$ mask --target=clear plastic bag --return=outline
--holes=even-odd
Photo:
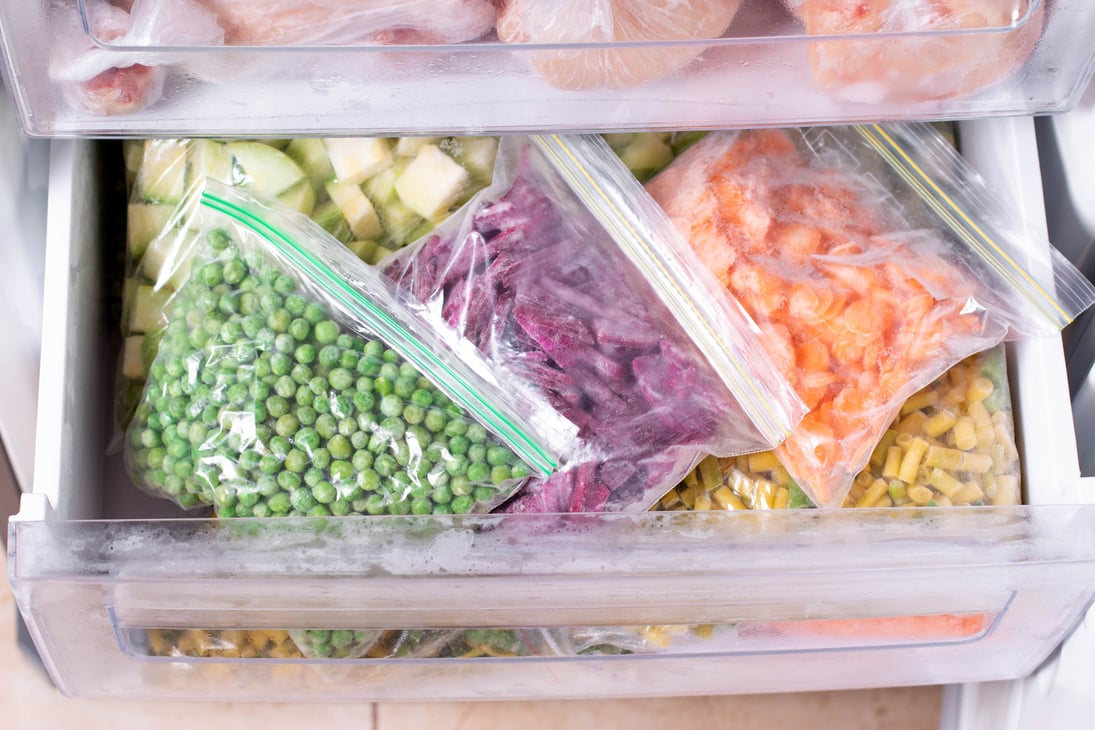
[[[534,480],[505,510],[545,512],[642,510],[650,506],[692,468],[702,453],[735,454],[767,448],[781,441],[803,412],[801,403],[767,356],[747,315],[730,303],[662,213],[600,137],[557,137],[503,139],[492,185],[440,228],[438,233],[394,257],[385,271],[405,289],[472,342],[497,369],[546,395],[557,410],[579,427],[580,447],[573,457],[547,480]]]
[[[908,399],[873,450],[869,462],[857,475],[843,504],[845,508],[1007,505],[1021,504],[1021,464],[1015,440],[1013,415],[1003,344],[969,357]],[[781,509],[807,507],[811,505],[772,451],[729,458],[708,457],[676,487],[661,498],[658,510],[683,510]],[[914,454],[923,448],[923,464],[902,474],[901,465],[910,449]]]
[[[1043,26],[1045,2],[1033,4],[1023,0],[800,0],[785,0],[786,4],[804,24],[808,34],[832,36],[880,33],[888,36],[880,39],[863,38],[814,42],[809,45],[810,63],[817,84],[841,99],[863,103],[906,102],[946,99],[971,94],[1008,77],[1023,65],[1039,41]],[[1013,28],[997,32],[976,32],[982,28]]]
[[[189,221],[176,252],[187,265],[162,269],[160,282],[181,278],[185,282],[159,309],[168,320],[134,419],[127,432],[126,460],[136,483],[153,494],[169,497],[185,508],[213,504],[219,516],[444,513],[489,510],[513,494],[530,474],[548,476],[572,444],[575,428],[546,404],[503,385],[474,349],[459,341],[450,346],[416,305],[393,294],[388,283],[308,219],[275,202],[262,203],[238,190],[208,181],[209,190],[196,189],[180,204],[180,219]],[[185,215],[186,208],[200,204],[201,215]]]
[[[425,44],[456,43],[478,39],[493,28],[496,13],[495,2],[487,0],[328,0],[198,0],[214,13],[225,32],[224,42],[228,45],[339,45],[366,42],[396,44]],[[170,5],[176,0],[156,0]]]
[[[605,48],[603,44],[634,44],[646,41],[699,40],[721,36],[735,16],[743,0],[511,0],[506,0],[497,21],[497,35],[502,42],[528,44],[588,44],[595,47],[535,51],[531,56],[531,63],[547,82],[563,89],[612,89],[630,86],[665,77],[685,67],[703,52],[703,45],[645,47],[641,46]]]
[[[1095,299],[1091,284],[1053,248],[1027,245],[1035,237],[984,182],[928,125],[871,126],[848,128],[717,133],[702,139],[646,185],[707,265],[759,323],[766,345],[811,410],[776,452],[792,478],[819,506],[838,507],[903,402],[954,364],[1007,338],[1056,333]]]
[[[83,0],[89,32],[84,30],[80,15],[74,6],[53,13],[55,39],[51,46],[55,54],[50,63],[50,77],[60,84],[63,96],[72,107],[101,115],[127,114],[141,111],[158,101],[162,95],[167,72],[162,54],[157,51],[110,51],[97,47],[95,41],[128,45],[177,46],[220,44],[225,35],[213,15],[196,0],[172,0],[168,4],[138,0],[129,8],[103,0]]]
[[[488,137],[384,139],[364,138],[224,141],[184,139],[126,140],[124,148],[128,194],[124,303],[121,330],[125,341],[116,394],[116,419],[122,430],[128,424],[158,345],[159,330],[164,324],[162,305],[185,278],[185,265],[177,251],[189,227],[176,210],[186,191],[208,179],[273,196],[311,218],[365,262],[376,264],[396,249],[424,234],[489,182],[498,140]],[[425,210],[422,199],[445,202],[426,219],[409,205]],[[447,174],[419,180],[423,166],[443,170]],[[163,268],[180,270],[179,276],[161,278]],[[120,431],[114,441],[115,448],[121,445]]]

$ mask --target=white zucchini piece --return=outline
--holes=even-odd
[[[165,289],[155,289],[149,285],[139,285],[136,290],[132,307],[130,313],[129,332],[136,334],[153,332],[167,325],[167,311],[173,292]]]
[[[185,191],[187,164],[188,143],[182,140],[145,140],[141,165],[136,182],[138,195],[146,201],[170,204],[176,203],[182,198]]]
[[[326,182],[334,179],[335,173],[322,140],[314,138],[299,138],[291,141],[285,150],[287,155],[297,163],[305,173],[316,188],[321,189]]]
[[[258,191],[275,195],[285,192],[302,180],[308,179],[301,167],[284,153],[269,145],[259,142],[233,142],[228,145],[229,151],[234,155],[250,185]]]
[[[234,170],[233,156],[226,144],[212,140],[194,140],[190,160],[190,173],[188,183],[188,188],[196,184],[203,184],[205,179],[213,179],[228,185],[233,185],[238,182]]]
[[[400,137],[396,143],[395,148],[395,155],[399,157],[412,157],[416,156],[423,146],[432,144],[437,145],[441,142],[442,138],[432,137]]]
[[[188,278],[191,260],[201,233],[192,229],[172,228],[150,242],[140,263],[141,270],[146,277],[160,286],[171,286],[175,289],[181,288]]]
[[[144,335],[134,335],[125,338],[124,344],[122,366],[122,373],[124,377],[133,380],[144,380],[147,376],[143,355]]]
[[[127,248],[132,258],[137,261],[144,255],[149,243],[161,234],[168,225],[175,210],[175,206],[165,204],[136,202],[128,204],[127,215]]]
[[[455,137],[454,159],[460,164],[473,176],[479,180],[488,184],[492,180],[494,166],[498,148],[498,139],[491,137]]]
[[[353,240],[353,234],[342,213],[333,201],[327,200],[318,206],[313,212],[312,219],[335,238],[345,244]]]
[[[305,215],[311,215],[315,206],[316,194],[310,180],[302,179],[292,186],[276,196],[281,202]]]
[[[359,184],[390,167],[393,159],[388,140],[381,138],[334,138],[323,140],[338,183]]]
[[[355,240],[346,244],[347,248],[352,252],[360,259],[368,263],[370,262],[378,245],[375,241],[369,240]]]
[[[397,248],[414,240],[414,232],[422,222],[422,217],[402,203],[397,200],[378,210],[383,228],[388,238]]]
[[[383,231],[379,218],[371,202],[358,185],[331,181],[326,186],[326,190],[332,201],[339,209],[347,222],[355,238],[360,239],[371,239],[380,235]]]
[[[425,218],[434,218],[451,207],[459,197],[470,180],[468,172],[434,145],[428,145],[423,147],[396,182],[395,187],[400,199],[412,210]]]

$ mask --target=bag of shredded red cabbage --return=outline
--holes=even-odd
[[[1010,338],[1054,334],[1093,302],[1095,290],[1080,273],[1009,208],[1005,197],[990,190],[982,178],[928,124],[729,132],[708,135],[646,185],[711,271],[756,320],[770,353],[811,410],[775,453],[792,478],[818,506],[838,508],[904,401],[967,356]],[[902,464],[915,472],[917,463]]]
[[[531,473],[545,478],[571,449],[576,429],[542,399],[524,398],[467,343],[446,344],[448,332],[415,301],[398,295],[391,283],[312,221],[275,200],[263,201],[209,180],[186,196],[179,207],[200,207],[180,236],[181,287],[163,302],[167,324],[126,438],[126,461],[136,484],[150,493],[169,498],[186,508],[212,504],[220,517],[374,514],[440,514],[488,511],[513,495]],[[170,268],[161,272],[165,282],[177,274]]]
[[[483,353],[492,366],[511,376],[513,387],[530,387],[546,396],[558,412],[580,428],[576,453],[547,479],[534,479],[503,509],[516,512],[626,511],[647,509],[690,470],[704,453],[729,454],[756,451],[781,441],[801,416],[802,404],[766,354],[753,324],[707,273],[664,214],[600,137],[505,138],[500,148],[491,185],[429,237],[393,257],[385,270],[401,287],[430,308]]]

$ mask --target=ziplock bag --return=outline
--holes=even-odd
[[[564,48],[532,51],[531,63],[549,84],[564,89],[613,89],[631,86],[665,77],[685,67],[704,51],[702,45],[608,47],[604,45],[676,40],[683,41],[716,38],[722,35],[735,16],[743,0],[505,0],[496,27],[498,38],[505,43],[570,45]],[[588,44],[594,47],[586,49],[572,46]]]
[[[186,218],[194,225],[188,278],[166,307],[168,322],[127,438],[127,464],[137,484],[151,493],[171,498],[184,507],[213,504],[219,516],[464,513],[489,510],[513,494],[531,473],[547,477],[570,446],[575,428],[546,405],[499,381],[479,355],[459,339],[450,346],[415,304],[394,295],[389,284],[311,221],[275,202],[262,203],[237,189],[210,182],[181,205],[201,205],[201,215]]]
[[[821,507],[838,507],[904,401],[966,356],[991,347],[1006,338],[1054,334],[1094,301],[1095,290],[1064,257],[1024,228],[1000,197],[927,125],[874,126],[719,133],[703,139],[646,185],[710,269],[758,322],[770,352],[811,410],[776,453],[794,481]],[[915,472],[923,455],[917,447],[906,467]]]
[[[130,420],[158,343],[158,333],[165,323],[162,304],[186,278],[188,268],[178,249],[187,239],[189,226],[183,217],[193,209],[177,207],[188,191],[210,179],[271,195],[314,220],[362,260],[376,264],[395,249],[432,230],[433,226],[489,182],[498,140],[488,137],[452,137],[444,138],[364,138],[269,140],[160,139],[124,142],[129,204],[127,209],[126,276],[122,330],[125,341],[116,397],[116,419],[123,429]],[[411,206],[429,214],[427,219]]]
[[[895,507],[1011,505],[1021,504],[1019,453],[1015,441],[1013,416],[1003,344],[969,357],[908,399],[874,448],[868,463],[856,476],[843,507]],[[660,499],[658,510],[684,510],[780,509],[811,506],[773,452],[760,452],[732,458],[707,457],[676,487]],[[915,471],[900,472],[907,454],[923,451],[923,459]]]
[[[683,477],[703,453],[733,454],[769,448],[782,440],[803,412],[801,403],[765,353],[753,324],[707,273],[659,209],[600,136],[504,137],[491,185],[430,237],[392,258],[387,274],[477,347],[497,370],[544,393],[559,413],[578,426],[580,445],[569,461],[546,480],[536,479],[505,510],[526,512],[645,510]]]
[[[1006,78],[1022,66],[1041,38],[1046,3],[1035,0],[826,0],[785,0],[785,4],[804,24],[808,35],[838,36],[833,40],[812,42],[809,47],[811,69],[817,84],[841,99],[864,103],[927,101],[968,95]],[[873,40],[869,35],[877,33],[884,36]],[[846,40],[841,35],[857,36]]]

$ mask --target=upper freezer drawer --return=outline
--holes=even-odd
[[[110,425],[115,323],[103,308],[112,248],[106,229],[125,200],[103,183],[122,173],[117,143],[54,142],[43,365],[39,423],[35,489],[11,529],[9,568],[19,607],[58,686],[71,694],[184,698],[412,699],[592,696],[784,691],[998,679],[1023,676],[1034,670],[1071,630],[1095,594],[1095,508],[1075,506],[1080,485],[1059,337],[1028,341],[1008,349],[1028,503],[1026,507],[599,515],[507,515],[251,520],[186,519],[168,503],[145,497],[126,477],[118,456],[104,456]],[[713,638],[636,655],[443,659],[255,660],[155,655],[154,630],[415,629],[427,630],[513,628],[567,635],[577,629],[647,626],[692,627],[708,625]],[[1036,225],[1041,205],[1031,119],[965,124],[964,145],[998,185],[1006,181]],[[1033,266],[1046,251],[1030,251]]]
[[[468,133],[544,130],[701,129],[904,119],[955,119],[1064,110],[1075,101],[1092,69],[1095,8],[1086,0],[873,0],[610,0],[404,0],[397,2],[330,0],[2,0],[0,18],[9,73],[28,133],[39,135],[287,135]]]

